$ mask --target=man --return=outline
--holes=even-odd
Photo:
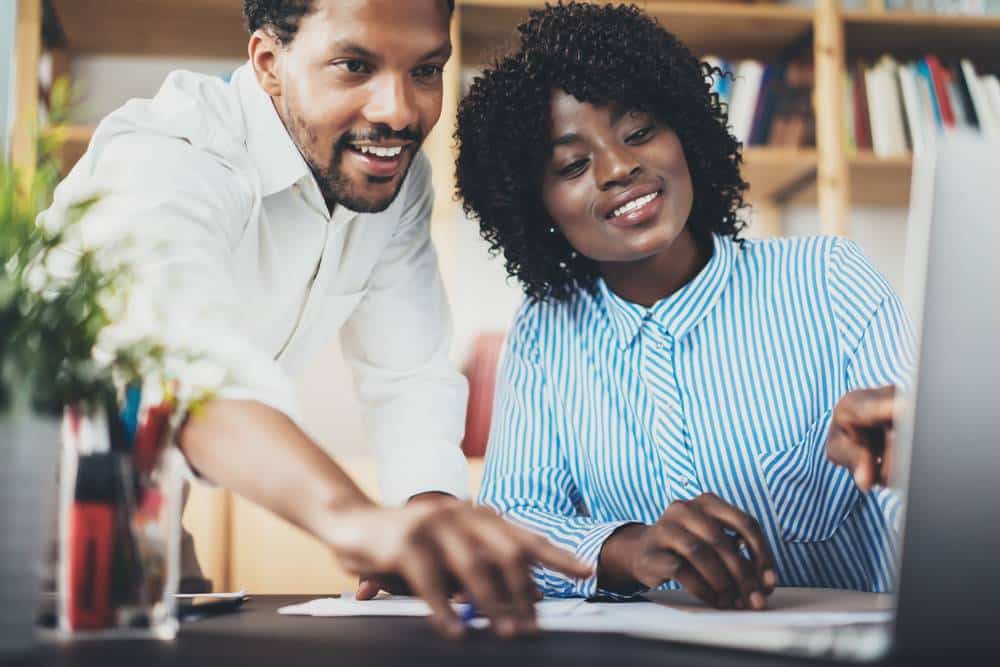
[[[250,31],[249,60],[228,82],[184,72],[172,73],[154,99],[130,102],[100,124],[86,154],[59,188],[50,216],[95,190],[103,196],[83,226],[85,243],[105,243],[123,231],[142,239],[141,270],[164,281],[164,306],[172,326],[230,368],[233,376],[179,433],[179,444],[195,474],[255,501],[328,543],[345,567],[364,576],[399,576],[432,606],[436,627],[448,636],[461,635],[464,627],[448,605],[448,593],[459,590],[472,598],[502,636],[534,629],[531,565],[536,562],[574,576],[586,576],[590,569],[544,540],[457,499],[465,496],[465,463],[459,448],[467,387],[447,361],[448,311],[428,231],[431,201],[429,165],[418,148],[439,118],[442,96],[441,71],[450,54],[451,0],[246,0],[244,7]],[[339,331],[354,372],[376,452],[384,501],[402,508],[378,508],[299,427],[287,374],[300,368]],[[361,592],[370,598],[379,586],[369,582]]]

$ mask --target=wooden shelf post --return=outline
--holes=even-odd
[[[15,59],[15,115],[11,145],[11,153],[12,163],[20,170],[25,182],[30,182],[37,161],[36,136],[38,121],[38,72],[41,53],[41,29],[42,17],[41,0],[18,0]]]
[[[813,102],[817,131],[818,169],[818,198],[821,232],[825,234],[845,235],[849,232],[848,221],[850,186],[847,157],[844,148],[845,131],[842,92],[845,63],[845,50],[844,31],[839,0],[816,0],[814,36],[815,85]]]

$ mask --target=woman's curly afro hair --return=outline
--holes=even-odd
[[[717,95],[711,92],[711,77],[722,73],[697,60],[683,43],[635,6],[569,2],[530,12],[528,21],[519,26],[520,47],[497,61],[476,78],[459,108],[455,137],[459,151],[456,167],[457,190],[467,214],[479,220],[482,235],[494,255],[503,251],[507,273],[520,281],[526,294],[534,300],[568,300],[578,287],[593,291],[598,274],[596,262],[577,254],[561,234],[548,231],[555,226],[541,201],[542,173],[550,154],[550,105],[552,91],[560,88],[581,101],[598,105],[613,103],[651,113],[675,132],[683,146],[693,183],[694,201],[688,224],[698,242],[710,247],[711,233],[736,237],[744,226],[738,217],[747,184],[741,179],[741,146],[726,128],[726,116]]]

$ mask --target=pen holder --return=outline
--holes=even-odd
[[[171,406],[161,404],[134,411],[132,420],[111,409],[84,410],[78,407],[66,408],[62,425],[62,452],[59,482],[55,609],[49,620],[60,636],[79,638],[174,638],[178,628],[175,596],[179,583],[183,464],[176,448],[167,446]]]

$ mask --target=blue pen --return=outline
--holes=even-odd
[[[470,603],[460,604],[457,611],[460,619],[464,624],[469,625],[471,621],[479,615],[479,614],[475,607]]]
[[[141,385],[137,384],[131,384],[126,388],[124,405],[122,407],[120,414],[121,420],[126,432],[128,448],[131,449],[135,441],[135,437],[138,426],[138,416],[141,400]]]

